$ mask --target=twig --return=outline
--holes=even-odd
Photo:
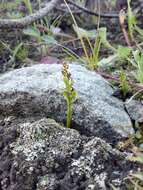
[[[47,15],[57,4],[57,3],[61,1],[59,0],[51,0],[50,2],[45,5],[45,7],[32,14],[19,19],[0,19],[0,29],[15,28],[25,28],[23,27],[27,26],[40,19]]]
[[[68,3],[74,6],[88,14],[96,16],[99,16],[105,18],[118,18],[118,13],[98,13],[90,10],[86,8],[81,6],[70,0],[67,0]]]
[[[129,48],[130,46],[131,48],[131,44],[127,31],[126,31],[124,23],[125,23],[125,13],[124,9],[122,9],[119,14],[119,20],[121,28],[122,31],[126,42]]]

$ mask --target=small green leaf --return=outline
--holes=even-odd
[[[117,54],[113,55],[112,55],[106,58],[104,58],[99,61],[99,65],[102,66],[104,66],[102,67],[109,65],[107,66],[112,66],[117,59],[118,58]]]
[[[75,99],[77,95],[76,91],[72,91],[72,99]]]
[[[23,45],[22,41],[21,43],[17,45],[13,51],[12,59],[15,60],[16,56],[18,52],[21,48]]]
[[[119,46],[117,50],[119,58],[121,59],[125,59],[130,55],[131,51],[131,49],[127,47]]]
[[[137,80],[141,83],[143,83],[143,53],[141,53],[141,52],[137,50],[132,52],[134,59],[133,65],[136,67],[136,75],[135,75]]]
[[[102,40],[102,43],[106,43],[107,41],[107,29],[105,27],[101,27],[100,29],[99,27],[99,35]]]
[[[120,82],[120,86],[119,84],[120,89],[123,94],[123,95],[125,98],[129,90],[129,87],[125,72],[123,71],[120,72],[120,78],[119,76]]]
[[[93,39],[97,36],[97,34],[96,30],[86,30],[82,28],[75,26],[74,24],[73,27],[74,30],[77,34],[79,38],[83,37]]]
[[[143,154],[140,155],[135,157],[131,157],[130,160],[132,161],[136,161],[140,163],[143,163]]]
[[[31,28],[24,29],[23,32],[25,35],[33,36],[34,37],[39,38],[40,36],[40,32],[37,28],[33,27],[29,27]]]
[[[139,132],[141,131],[137,131],[135,135],[135,136],[137,139],[141,139],[142,137],[141,133]]]
[[[114,51],[115,53],[116,49],[112,46],[111,45],[108,41],[107,38],[107,28],[103,27],[102,27],[100,28],[99,28],[98,32],[100,40],[101,38],[101,43],[106,47]]]
[[[52,45],[57,44],[57,42],[54,38],[54,37],[47,35],[43,35],[41,38],[43,41],[50,45]]]
[[[135,29],[143,38],[143,29],[142,29],[136,25],[135,24]]]

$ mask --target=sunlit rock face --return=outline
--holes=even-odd
[[[38,64],[31,67],[24,68],[9,72],[0,77],[0,113],[4,115],[12,115],[25,117],[30,116],[34,117],[39,116],[49,117],[54,119],[59,122],[64,123],[66,120],[66,102],[63,96],[63,92],[64,86],[61,70],[62,65],[58,64],[47,65],[43,64]],[[83,134],[91,136],[95,136],[100,137],[108,141],[113,142],[123,137],[127,137],[128,135],[133,133],[132,125],[129,117],[125,110],[122,102],[116,98],[112,96],[113,90],[109,83],[99,75],[92,71],[87,70],[86,68],[74,63],[70,65],[70,70],[74,83],[74,87],[77,92],[77,98],[74,104],[72,119],[72,126]]]

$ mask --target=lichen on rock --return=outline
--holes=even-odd
[[[72,154],[80,144],[80,136],[78,132],[74,130],[69,131],[69,129],[64,129],[64,127],[59,125],[54,120],[45,118],[31,123],[29,123],[29,122],[21,124],[18,129],[18,131],[20,135],[16,142],[15,142],[11,144],[12,152],[12,153],[16,155],[16,154],[21,153],[25,155],[27,161],[31,161],[35,159],[38,159],[39,156],[43,154],[44,155],[46,151],[50,152],[53,156],[59,153],[64,155],[62,156],[65,157],[67,156],[65,155]]]

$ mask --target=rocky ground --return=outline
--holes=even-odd
[[[14,70],[6,73],[0,76],[0,189],[5,190],[104,190],[113,189],[113,186],[121,190],[129,189],[127,178],[129,174],[138,170],[138,168],[143,169],[137,164],[128,160],[128,158],[131,154],[130,150],[122,151],[118,150],[117,145],[118,143],[134,133],[134,122],[143,122],[142,112],[143,108],[141,102],[136,102],[132,101],[123,103],[122,101],[113,96],[114,90],[107,81],[97,74],[75,63],[70,64],[70,70],[74,83],[74,87],[78,95],[74,105],[72,120],[72,128],[70,129],[64,127],[66,119],[66,103],[62,93],[64,86],[61,73],[61,65],[56,63],[51,65],[39,64],[30,67]]]

